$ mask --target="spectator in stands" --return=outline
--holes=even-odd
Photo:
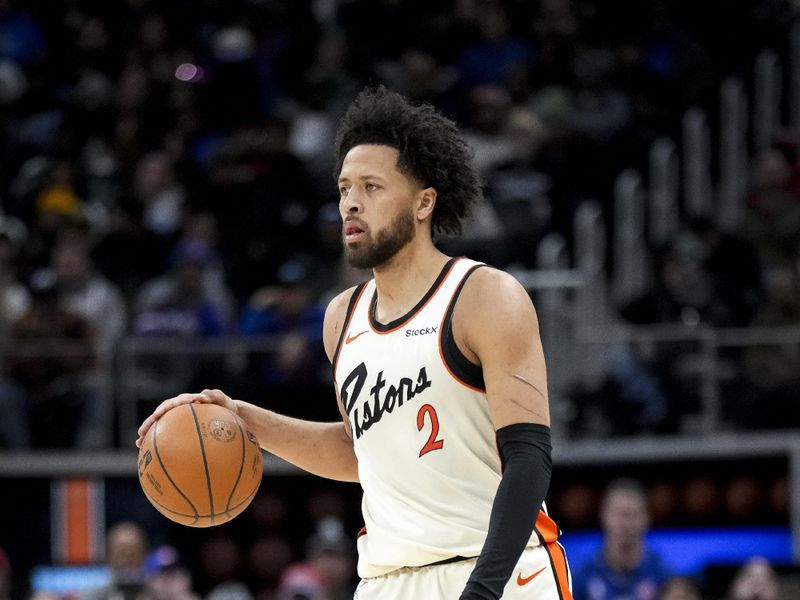
[[[646,493],[642,485],[635,480],[621,479],[610,484],[605,493],[600,508],[600,521],[603,531],[603,546],[599,553],[587,563],[575,569],[573,580],[573,595],[576,600],[610,600],[620,598],[635,600],[656,600],[661,584],[671,575],[660,556],[648,546],[645,537],[650,525],[650,516]]]
[[[313,220],[320,202],[306,167],[289,149],[290,123],[286,118],[271,117],[263,127],[237,130],[216,144],[208,159],[206,175],[209,181],[209,192],[215,204],[212,209],[219,223],[220,235],[226,240],[225,249],[230,284],[238,296],[245,298],[267,282],[273,281],[278,267],[290,256],[313,248],[316,240]]]
[[[615,55],[610,49],[601,47],[586,47],[577,49],[572,68],[579,89],[575,95],[572,117],[572,125],[575,131],[605,149],[633,126],[633,109],[630,99],[623,91],[614,85]],[[605,159],[599,151],[594,154],[600,160]]]
[[[23,65],[28,65],[44,58],[46,50],[45,39],[41,26],[33,16],[17,5],[22,3],[11,0],[0,0],[0,58],[7,58]]]
[[[345,534],[342,522],[337,517],[325,517],[317,524],[316,531],[306,542],[306,565],[310,566],[319,574],[322,586],[329,600],[352,600],[355,589],[355,584],[353,577],[355,566],[355,546],[351,538]]]
[[[727,285],[719,281],[726,268],[710,262],[710,256],[718,256],[718,251],[689,229],[679,232],[656,257],[656,281],[650,290],[623,305],[619,310],[623,320],[635,324],[672,324],[690,328],[703,324],[715,326],[732,326],[748,311],[746,298],[757,292],[738,290],[743,296],[719,292]],[[673,431],[685,426],[684,415],[696,412],[699,404],[698,383],[701,373],[698,366],[703,364],[696,359],[699,349],[695,340],[661,341],[647,360],[637,355],[632,349],[628,349],[629,359],[625,364],[636,367],[642,376],[651,380],[648,389],[666,397],[667,409],[659,411],[662,416],[650,427],[663,431]],[[715,264],[716,276],[711,272],[709,264]],[[743,274],[748,268],[745,261],[741,268]],[[741,274],[742,282],[750,276]]]
[[[137,523],[125,521],[114,525],[108,530],[106,542],[106,560],[111,576],[111,582],[106,586],[86,591],[79,596],[77,600],[140,600],[140,594],[144,591],[146,582],[145,563],[147,557],[149,541],[145,532]]]
[[[96,271],[90,253],[91,248],[85,236],[64,236],[57,242],[52,255],[52,268],[59,297],[59,301],[62,307],[79,315],[95,325],[98,352],[107,353],[127,329],[127,311],[124,298],[116,286]]]
[[[167,266],[167,256],[173,244],[144,227],[142,221],[143,208],[139,202],[129,194],[124,194],[112,207],[110,211],[108,231],[100,238],[94,247],[93,258],[104,275],[121,289],[127,300],[131,300],[145,283],[163,273]]]
[[[48,266],[51,260],[53,249],[58,240],[68,232],[85,232],[86,221],[82,201],[76,190],[75,174],[72,164],[65,160],[59,160],[47,165],[46,178],[41,189],[35,197],[32,204],[35,208],[29,241],[26,249],[31,268]]]
[[[780,600],[780,584],[777,575],[771,565],[766,559],[759,557],[754,557],[745,562],[737,572],[731,584],[726,600]]]
[[[276,534],[263,534],[254,539],[248,550],[248,566],[252,577],[250,581],[255,598],[271,598],[278,588],[286,568],[293,562],[294,554],[290,540],[284,536]]]
[[[186,207],[186,195],[184,187],[175,175],[174,166],[168,154],[162,151],[156,151],[143,155],[136,166],[134,185],[134,191],[137,198],[143,207],[143,223],[146,229],[160,236],[167,238],[175,235],[183,225],[184,215]]]
[[[335,134],[335,123],[359,89],[359,83],[348,70],[346,40],[342,31],[333,28],[323,32],[316,46],[314,61],[304,74],[299,103],[293,115],[288,147],[291,153],[301,159],[308,169],[320,194],[330,192],[327,184],[334,165],[327,141]]]
[[[183,562],[178,550],[171,546],[160,546],[152,551],[147,557],[144,565],[147,581],[144,592],[138,600],[200,600],[199,596],[193,590],[191,572]]]
[[[467,126],[464,131],[464,136],[474,151],[476,166],[485,177],[494,167],[511,159],[514,152],[514,143],[509,131],[508,124],[512,101],[506,89],[498,85],[484,84],[471,90],[468,96],[469,108]]]
[[[333,600],[325,591],[321,576],[315,569],[308,565],[302,564],[298,564],[289,566],[282,575],[276,594],[276,600]]]
[[[501,260],[491,261],[496,267],[516,263],[532,269],[536,266],[536,249],[540,240],[551,228],[552,205],[549,195],[552,180],[537,167],[538,153],[547,135],[543,124],[529,108],[517,107],[511,110],[508,117],[507,132],[512,149],[507,159],[494,165],[487,178],[487,197],[502,224],[503,234],[491,242],[494,247],[502,246]]]
[[[703,269],[711,279],[714,299],[719,306],[715,324],[722,326],[744,326],[748,325],[763,302],[762,271],[756,250],[749,241],[738,234],[723,231],[710,217],[695,217],[687,221],[688,229],[702,245],[702,253],[704,257]]]
[[[202,543],[199,550],[199,558],[200,570],[194,573],[198,576],[202,577],[211,589],[205,596],[205,600],[252,600],[252,595],[241,579],[243,569],[242,560],[242,547],[233,536],[220,533],[209,538]]]
[[[298,395],[310,397],[320,392],[327,383],[327,363],[324,353],[320,352],[325,307],[318,300],[313,288],[312,264],[300,257],[294,257],[283,264],[278,270],[278,285],[262,288],[253,294],[243,311],[240,321],[240,332],[246,336],[263,335],[277,335],[277,348],[266,355],[258,355],[253,359],[256,378],[265,389],[265,393],[275,402],[290,402],[296,408]]]
[[[154,401],[159,397],[186,386],[194,387],[212,384],[223,385],[217,378],[224,376],[224,366],[214,354],[197,355],[191,352],[191,340],[206,337],[216,337],[232,332],[232,324],[225,318],[229,308],[230,293],[219,295],[220,289],[207,275],[206,270],[214,257],[213,249],[200,240],[192,240],[178,245],[172,257],[172,267],[166,274],[146,283],[134,299],[132,333],[137,336],[155,336],[172,342],[173,349],[150,355],[146,353],[137,356],[137,371],[125,373],[127,377],[135,377],[142,391],[140,399],[144,401]],[[202,376],[202,382],[195,381]]]
[[[220,308],[225,323],[233,323],[236,319],[236,310],[234,297],[226,282],[225,264],[219,246],[220,240],[216,217],[208,212],[201,212],[188,215],[180,238],[172,252],[171,260],[180,259],[182,254],[195,252],[199,255],[206,254],[202,262],[203,272],[203,286],[207,294],[214,304]]]
[[[697,584],[694,580],[687,577],[679,576],[673,576],[666,580],[662,586],[657,600],[703,600]]]
[[[86,237],[72,233],[62,235],[53,248],[50,268],[37,272],[39,276],[53,278],[60,308],[76,315],[91,324],[95,352],[92,362],[95,368],[85,370],[77,384],[87,401],[94,401],[93,405],[84,407],[77,444],[81,447],[97,447],[107,442],[107,436],[111,415],[103,391],[104,380],[114,346],[127,328],[127,311],[124,298],[118,288],[102,275],[96,272],[90,256],[90,246]]]
[[[17,219],[0,214],[0,343],[2,343],[9,330],[11,323],[19,317],[30,305],[30,294],[26,287],[19,281],[18,261],[27,237],[26,227]]]
[[[396,61],[388,61],[378,64],[376,68],[388,87],[418,102],[427,102],[438,106],[445,101],[444,97],[452,88],[455,82],[456,74],[454,68],[439,64],[435,57],[420,48],[410,48]]]
[[[755,429],[767,427],[795,427],[800,425],[800,412],[794,402],[786,402],[786,398],[795,398],[800,392],[800,347],[798,343],[774,341],[770,343],[748,346],[744,353],[744,371],[745,377],[739,398],[730,407],[731,415],[736,423],[744,428]],[[767,300],[756,315],[753,325],[767,327],[800,326],[800,273],[794,265],[769,268],[765,274]]]
[[[632,300],[621,308],[622,317],[627,321],[638,324],[671,323],[694,326],[701,322],[707,322],[713,324],[724,324],[725,312],[714,297],[713,281],[705,268],[707,249],[692,232],[681,231],[670,241],[665,249],[657,254],[656,279],[654,286],[643,295]]]
[[[763,267],[783,264],[790,260],[800,245],[800,202],[789,190],[792,168],[785,154],[776,148],[769,148],[756,157],[753,172],[749,202],[744,227],[745,236],[754,244]]]
[[[475,25],[478,27],[479,39],[465,48],[457,62],[460,87],[468,91],[484,84],[503,86],[512,90],[520,84],[520,80],[525,81],[537,54],[529,41],[514,34],[505,3],[486,3],[476,5]]]
[[[86,375],[94,368],[94,354],[95,332],[92,324],[76,313],[68,310],[60,305],[54,279],[48,273],[40,272],[31,279],[32,302],[30,308],[13,324],[10,339],[13,346],[23,352],[6,357],[4,371],[6,376],[4,388],[7,392],[9,383],[13,389],[24,394],[30,418],[20,415],[21,422],[29,421],[30,429],[26,426],[22,431],[28,430],[33,445],[49,447],[70,447],[77,443],[91,446],[94,440],[91,431],[93,417],[89,412],[96,404],[96,389],[84,384]],[[66,343],[75,345],[67,349],[62,345]]]
[[[23,242],[25,230],[21,223],[8,217],[0,216],[0,347],[6,347],[9,343],[12,333],[13,324],[29,310],[31,302],[31,295],[27,287],[17,280],[16,258]],[[0,421],[0,448],[22,449],[30,447],[29,415],[28,396],[18,381],[4,375],[5,369],[0,366],[0,412],[5,416]]]
[[[177,246],[173,257],[172,267],[168,274],[147,282],[134,301],[133,333],[146,335],[214,336],[230,331],[225,319],[226,308],[211,293],[204,271],[213,257],[212,249],[205,243],[195,241]]]

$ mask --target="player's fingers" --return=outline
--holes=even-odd
[[[152,414],[145,419],[140,426],[137,432],[141,439],[143,438],[153,423],[169,410],[181,405],[197,401],[205,401],[201,394],[191,393],[185,393],[164,401],[154,410]]]
[[[236,413],[238,412],[235,404],[230,397],[219,389],[204,389],[200,395],[204,397],[204,401],[214,403],[222,406]]]

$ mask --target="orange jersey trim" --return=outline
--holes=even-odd
[[[559,595],[559,600],[573,600],[570,587],[569,570],[566,558],[566,554],[562,545],[557,542],[552,542],[544,545],[549,557],[554,574],[555,582]]]

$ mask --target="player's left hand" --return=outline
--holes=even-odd
[[[164,401],[156,408],[152,414],[143,421],[137,432],[139,437],[136,441],[137,448],[141,446],[148,431],[155,422],[168,411],[180,405],[192,403],[210,403],[217,404],[226,408],[235,414],[238,414],[238,408],[234,400],[221,391],[216,389],[212,390],[206,389],[199,393],[184,393]]]

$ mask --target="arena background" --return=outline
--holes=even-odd
[[[330,143],[337,118],[364,84],[383,83],[419,101],[431,102],[464,127],[486,182],[486,200],[461,239],[438,240],[447,253],[464,254],[514,272],[530,291],[538,310],[547,357],[556,450],[549,502],[575,569],[599,544],[597,506],[605,485],[623,475],[645,484],[653,513],[652,539],[676,574],[691,576],[707,598],[724,598],[735,571],[751,556],[764,556],[781,576],[783,598],[800,596],[800,411],[800,32],[797,3],[789,1],[570,0],[488,1],[92,0],[0,0],[0,546],[8,556],[14,600],[48,588],[64,596],[105,579],[105,532],[118,521],[135,521],[147,531],[151,546],[176,546],[202,597],[226,578],[241,580],[256,598],[272,598],[289,565],[302,560],[326,523],[329,541],[348,556],[359,527],[359,488],[309,477],[268,456],[260,494],[244,514],[228,525],[201,531],[172,525],[149,506],[136,481],[135,428],[160,399],[181,391],[211,387],[302,418],[338,418],[320,338],[321,309],[332,293],[366,276],[342,266]],[[211,569],[223,545],[231,558],[227,571]]]

